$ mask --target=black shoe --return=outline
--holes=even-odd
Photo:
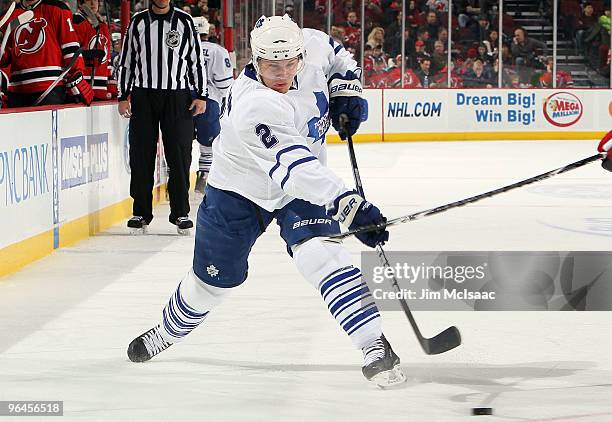
[[[193,222],[188,218],[190,217],[179,217],[175,220],[171,222],[177,226],[177,232],[181,235],[189,235],[190,233],[190,229],[193,228]]]
[[[172,344],[165,341],[161,336],[159,332],[159,326],[156,326],[135,339],[129,344],[127,352],[129,359],[133,362],[143,362],[147,361],[172,345]]]
[[[145,233],[147,229],[148,223],[144,217],[140,216],[133,216],[128,220],[127,225],[127,226],[133,234],[139,233]]]
[[[381,387],[388,387],[400,384],[406,381],[406,377],[403,373],[399,365],[400,361],[399,357],[395,354],[385,336],[380,337],[362,349],[364,357],[364,365],[362,368],[362,372],[366,379],[375,383]]]

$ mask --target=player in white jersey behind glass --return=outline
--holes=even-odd
[[[197,141],[200,145],[199,170],[198,170],[195,188],[196,192],[203,194],[213,158],[212,142],[218,136],[220,129],[220,111],[224,104],[233,81],[233,67],[227,50],[223,47],[208,40],[210,25],[206,17],[193,17],[194,23],[201,40],[203,58],[207,68],[208,86],[209,95],[205,113],[194,117]]]
[[[386,221],[379,209],[345,186],[342,180],[326,167],[325,135],[331,122],[338,130],[340,114],[348,115],[348,134],[354,134],[367,113],[367,103],[361,98],[360,69],[347,51],[327,35],[317,30],[301,29],[286,15],[260,18],[251,33],[252,60],[235,81],[222,112],[220,137],[213,143],[214,159],[204,198],[198,212],[193,266],[180,283],[163,311],[161,323],[133,340],[128,347],[128,357],[135,362],[144,362],[182,339],[202,322],[213,308],[247,278],[249,253],[256,240],[274,219],[299,272],[319,291],[331,314],[363,356],[362,372],[366,378],[382,387],[403,383],[406,379],[399,365],[400,361],[382,332],[380,314],[359,269],[353,265],[349,252],[338,242],[329,240],[326,236],[340,231],[338,221],[350,229]],[[356,236],[369,247],[388,241],[388,231],[381,230]]]

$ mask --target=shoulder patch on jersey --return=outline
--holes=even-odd
[[[64,2],[57,0],[42,0],[41,3],[42,4],[46,4],[52,6],[58,7],[65,10],[71,11],[71,10]]]
[[[256,71],[252,63],[250,63],[246,65],[244,71],[245,76],[249,77],[250,79],[257,80],[257,76]]]

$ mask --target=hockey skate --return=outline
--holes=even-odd
[[[131,234],[135,235],[144,234],[147,232],[148,224],[144,217],[138,216],[133,216],[128,220],[127,225]]]
[[[136,338],[129,344],[127,352],[129,359],[133,362],[143,362],[147,361],[172,345],[172,344],[165,341],[161,336],[159,332],[160,327],[158,325]]]
[[[190,229],[193,228],[193,222],[188,218],[190,217],[179,217],[174,221],[171,222],[177,226],[177,231],[179,235],[188,236],[190,235],[191,231]]]
[[[205,186],[206,188],[208,174],[203,171],[198,171],[197,173],[197,177],[194,190],[197,194],[204,195],[205,191]]]
[[[375,340],[367,346],[362,349],[364,357],[364,365],[362,368],[362,372],[365,377],[381,388],[392,387],[401,384],[406,381],[406,377],[400,367],[400,358],[395,354],[386,338],[383,334],[381,337]]]

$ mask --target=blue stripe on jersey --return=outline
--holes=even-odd
[[[311,152],[306,146],[302,145],[292,145],[287,147],[280,150],[276,155],[276,163],[272,168],[269,173],[269,177],[272,178],[272,174],[280,167],[280,156],[285,153],[288,152],[298,149],[304,149],[310,153]]]
[[[217,82],[222,82],[228,80],[233,79],[233,76],[228,77],[223,79],[217,79],[213,78],[214,81]]]
[[[339,45],[335,47],[334,52],[335,54],[339,54],[337,53],[342,50],[343,46],[341,45]]]
[[[317,158],[313,156],[308,156],[310,157],[305,157],[297,160],[292,163],[292,164],[288,166],[287,173],[283,180],[282,180],[280,185],[281,189],[283,188],[285,184],[288,180],[292,169],[297,166],[310,161],[317,160]]]
[[[329,43],[333,49],[335,46],[335,41],[330,35],[329,39]]]

